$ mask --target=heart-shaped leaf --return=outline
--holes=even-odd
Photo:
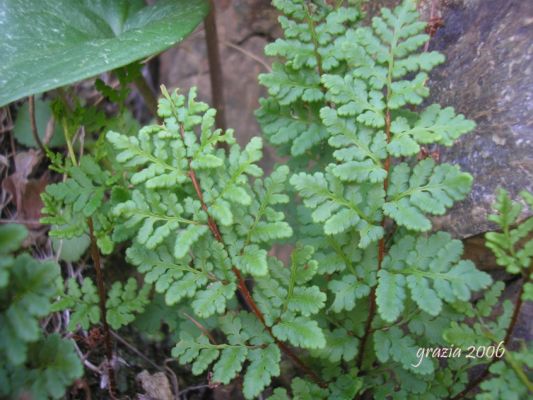
[[[57,88],[131,63],[162,51],[182,40],[202,21],[208,10],[207,0],[161,0],[150,6],[146,6],[143,0],[38,0],[11,0],[0,2],[0,52],[2,59],[0,66],[0,106],[25,96]]]

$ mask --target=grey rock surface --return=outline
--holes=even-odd
[[[474,132],[462,138],[454,147],[441,150],[441,160],[457,163],[474,176],[473,191],[467,200],[456,206],[448,216],[438,221],[448,230],[460,237],[466,237],[492,229],[486,220],[496,189],[500,186],[505,187],[515,196],[521,189],[533,190],[533,75],[532,71],[533,43],[533,2],[521,0],[465,0],[443,3],[442,12],[445,26],[437,31],[430,48],[442,51],[446,56],[447,62],[432,73],[430,80],[433,101],[452,106],[478,124]]]

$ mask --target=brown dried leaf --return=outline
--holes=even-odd
[[[3,180],[2,187],[11,197],[11,202],[15,204],[17,212],[17,218],[26,221],[37,221],[40,217],[40,211],[43,205],[41,200],[40,195],[48,183],[48,174],[44,174],[40,179],[28,179],[34,168],[39,162],[41,158],[41,154],[33,150],[18,153],[15,157],[15,172]],[[29,223],[25,224],[31,229],[35,229],[41,227],[38,222],[34,223]]]

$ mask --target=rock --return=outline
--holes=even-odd
[[[174,399],[168,379],[164,372],[159,372],[152,374],[145,370],[137,375],[137,379],[140,384],[145,392],[145,394],[138,395],[140,400],[172,400]]]
[[[497,187],[502,186],[509,190],[514,197],[522,189],[533,190],[533,103],[532,99],[533,85],[532,65],[533,47],[533,9],[530,2],[519,0],[464,0],[445,3],[441,6],[444,25],[432,39],[430,48],[443,52],[448,60],[431,74],[430,83],[432,94],[430,101],[453,106],[467,117],[476,121],[477,127],[473,133],[465,136],[452,148],[441,149],[441,160],[457,163],[474,176],[473,190],[469,198],[456,206],[447,217],[440,220],[439,224],[462,239],[494,228],[487,222]]]
[[[454,147],[440,149],[440,160],[457,164],[474,176],[473,191],[466,200],[456,205],[445,217],[434,219],[434,228],[447,230],[459,238],[465,238],[494,229],[493,225],[486,221],[499,186],[509,190],[514,199],[521,190],[533,190],[533,79],[532,70],[533,42],[533,8],[531,2],[520,0],[420,0],[419,9],[424,20],[429,21],[431,17],[442,18],[443,26],[438,29],[430,42],[429,50],[438,50],[446,56],[446,62],[431,72],[429,83],[431,95],[426,104],[437,102],[445,106],[451,106],[477,123],[475,131],[458,140]],[[383,7],[393,8],[400,0],[377,0],[365,3],[367,23]]]

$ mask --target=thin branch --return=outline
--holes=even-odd
[[[150,112],[157,118],[157,98],[142,73],[140,73],[138,77],[135,78],[134,82],[146,105]]]
[[[79,357],[82,361],[85,367],[86,367],[92,371],[99,374],[102,374],[102,371],[96,366],[89,361],[87,359],[85,355],[84,355],[76,342],[77,341],[72,341],[74,345],[75,349],[78,354]]]
[[[165,367],[164,367],[167,372],[168,375],[170,375],[170,378],[173,388],[174,399],[177,400],[179,399],[179,393],[180,393],[178,380],[176,375],[174,371],[168,365],[170,362],[177,361],[171,358],[167,358],[164,362]]]
[[[272,72],[272,68],[266,62],[256,55],[240,46],[235,44],[228,41],[222,41],[222,43],[226,46],[230,47],[238,51],[254,60],[265,68],[267,72]]]
[[[179,397],[183,396],[188,393],[194,391],[205,389],[210,389],[210,387],[208,384],[204,384],[202,385],[192,386],[185,389],[179,392]]]
[[[29,97],[29,110],[31,129],[33,137],[38,146],[44,155],[45,153],[46,155],[46,151],[44,146],[40,138],[36,122],[35,111],[35,100],[33,95]]]
[[[110,330],[111,335],[126,347],[146,362],[156,369],[160,371],[163,371],[164,369],[148,358],[139,350],[114,331]]]
[[[112,347],[110,329],[107,322],[106,307],[106,298],[107,298],[101,266],[100,254],[96,242],[92,217],[88,217],[87,222],[89,227],[91,255],[95,267],[99,296],[99,305],[104,331],[104,340],[106,352],[109,382],[109,394],[112,399],[116,399],[116,382],[112,365],[113,351]]]
[[[224,130],[226,130],[225,107],[223,81],[222,62],[221,64],[218,42],[218,36],[216,24],[216,14],[214,1],[210,0],[210,11],[204,20],[205,36],[210,75],[212,98],[213,105],[217,112],[215,119],[217,128]]]

